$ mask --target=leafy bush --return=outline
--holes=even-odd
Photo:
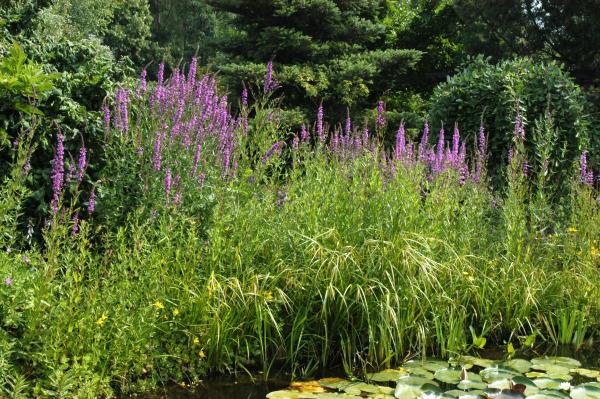
[[[537,119],[545,116],[548,111],[552,114],[558,134],[558,138],[552,154],[550,169],[557,173],[557,179],[566,179],[570,164],[584,148],[589,147],[588,128],[585,98],[570,76],[557,63],[537,63],[527,59],[519,59],[503,62],[493,65],[481,58],[476,58],[466,68],[435,88],[430,101],[430,117],[434,126],[439,126],[440,122],[448,126],[459,122],[462,130],[474,139],[482,122],[489,134],[490,170],[492,174],[498,174],[506,163],[508,149],[513,135],[513,123],[518,112],[526,126],[530,125]],[[531,141],[527,149],[532,150]]]

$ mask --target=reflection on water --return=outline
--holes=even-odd
[[[289,376],[283,375],[277,375],[265,382],[260,376],[254,380],[245,374],[236,378],[229,376],[224,376],[207,379],[192,392],[181,388],[171,388],[144,397],[143,399],[264,399],[267,394],[272,391],[286,388],[289,384]],[[571,347],[555,347],[545,348],[519,353],[517,357],[529,359],[540,355],[557,356],[566,356],[574,358],[580,361],[585,368],[600,368],[600,345],[595,345],[578,351]],[[484,358],[495,359],[501,359],[505,357],[502,348],[494,348],[481,351],[476,355]],[[323,373],[323,376],[340,376],[339,370],[328,373]]]

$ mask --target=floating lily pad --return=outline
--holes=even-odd
[[[569,368],[576,368],[581,367],[581,363],[578,360],[567,357],[537,357],[539,358],[534,358],[530,361],[535,365],[544,364],[553,364],[564,367]]]
[[[449,384],[458,384],[461,380],[461,375],[464,371],[460,368],[443,368],[435,372],[434,377],[438,381]]]
[[[317,381],[300,381],[296,382],[291,382],[289,389],[301,392],[307,392],[314,393],[325,392],[325,388]]]
[[[564,390],[568,390],[571,384],[566,381],[561,379],[547,378],[537,378],[533,380],[533,381],[538,388],[543,389]]]
[[[570,397],[562,392],[554,390],[543,390],[536,393],[532,395],[528,396],[527,395],[527,399],[570,399]]]
[[[500,379],[492,382],[488,384],[488,388],[504,390],[502,389],[509,389],[511,388],[513,384],[511,380],[509,379]]]
[[[281,390],[277,391],[273,391],[266,395],[266,399],[315,399],[317,398],[316,394],[307,392],[302,392],[287,390]]]
[[[498,380],[509,379],[520,374],[517,371],[510,369],[500,367],[496,366],[493,366],[480,371],[480,375],[483,380],[484,381],[489,383]]]
[[[405,363],[403,367],[407,369],[412,373],[412,369],[422,369],[426,370],[430,372],[435,372],[440,369],[447,368],[448,366],[448,362],[437,360],[431,360],[427,359],[425,360],[412,360]]]
[[[526,387],[525,392],[525,396],[529,396],[538,392],[540,390],[539,389],[532,380],[524,376],[516,376],[511,380],[515,384],[521,384],[525,386]]]
[[[462,357],[452,359],[451,362],[453,366],[458,365],[466,367],[464,368],[469,368],[473,366],[484,368],[488,368],[494,366],[498,362],[493,360],[475,357],[473,356],[460,356]]]
[[[375,373],[367,374],[367,379],[371,381],[380,382],[396,382],[400,378],[405,375],[407,375],[407,371],[403,369],[388,369]]]
[[[316,394],[316,399],[362,399],[362,397],[345,393],[318,393],[320,394]]]
[[[458,398],[459,397],[462,399],[479,399],[483,397],[483,390],[473,390],[469,391],[457,390],[451,390],[446,392],[445,391],[445,395],[452,397]]]
[[[478,381],[469,379],[460,381],[458,385],[456,386],[460,389],[465,390],[482,390],[486,388],[487,384],[481,381],[480,377]]]
[[[408,385],[413,386],[419,387],[419,388],[426,384],[432,384],[438,386],[438,384],[434,381],[426,378],[415,376],[403,376],[398,380],[398,384]]]
[[[394,397],[400,399],[416,399],[420,397],[423,393],[419,387],[415,386],[398,383],[395,389],[394,393]]]
[[[571,399],[600,399],[600,388],[595,386],[587,385],[585,386],[581,385],[571,389],[570,393]]]
[[[538,363],[536,364],[532,364],[532,368],[536,370],[541,370],[546,372],[546,374],[553,375],[567,375],[571,372],[571,368],[563,365],[548,363]]]
[[[591,378],[595,379],[599,377],[600,377],[600,373],[598,370],[594,370],[582,368],[576,368],[571,370],[571,372],[576,373],[587,378]]]
[[[338,390],[342,387],[347,385],[351,383],[351,382],[345,379],[339,378],[325,378],[318,380],[319,384],[324,387],[329,389]]]
[[[525,373],[529,371],[532,367],[532,363],[529,361],[524,359],[516,358],[501,363],[501,366],[516,370],[517,371],[521,373]]]
[[[365,382],[357,382],[344,387],[343,386],[343,391],[348,394],[355,395],[359,396],[365,393],[367,394],[374,393],[384,393],[381,388],[385,387],[380,387],[376,385],[364,383]]]

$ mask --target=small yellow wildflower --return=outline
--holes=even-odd
[[[163,303],[157,300],[153,305],[155,308],[160,309],[164,309],[164,305],[162,304]]]
[[[569,227],[565,230],[569,233],[576,233],[578,230],[574,227]]]
[[[463,271],[463,275],[465,276],[469,276],[471,274],[469,272],[465,271]]]
[[[200,359],[204,359],[206,356],[206,355],[203,350],[200,350],[198,353],[198,357],[199,355]]]
[[[102,326],[108,318],[108,317],[104,312],[101,317],[96,321],[96,323],[98,326]]]
[[[596,257],[598,254],[599,253],[598,248],[597,248],[594,246],[592,246],[591,251],[591,255],[592,257]]]
[[[173,313],[174,318],[175,317],[179,315],[180,313],[180,311],[176,308],[175,308],[172,313]]]
[[[193,341],[193,345],[197,345],[201,342],[200,341],[198,337],[194,337]]]
[[[269,301],[273,300],[273,293],[270,291],[268,291],[264,293],[264,296],[267,301]]]

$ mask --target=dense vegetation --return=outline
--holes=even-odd
[[[599,158],[594,41],[598,18],[586,3],[522,2],[521,7],[456,0],[384,1],[356,0],[267,1],[25,0],[0,7],[0,397],[103,397],[174,383],[189,384],[213,373],[289,370],[295,377],[309,375],[323,367],[342,364],[348,373],[397,364],[409,354],[449,356],[496,344],[508,352],[541,342],[584,346],[598,338],[600,308],[598,179],[593,170]],[[492,12],[511,20],[499,25]]]

